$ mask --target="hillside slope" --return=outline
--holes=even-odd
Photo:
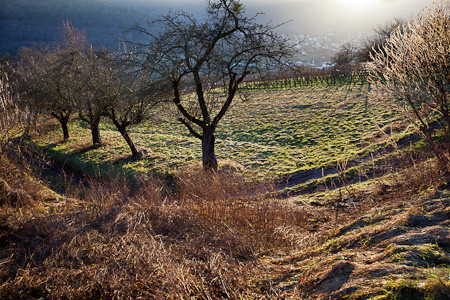
[[[450,189],[448,174],[420,139],[407,139],[407,143],[398,142],[412,133],[398,116],[380,106],[372,107],[366,93],[367,85],[340,86],[256,91],[249,94],[254,101],[237,104],[226,117],[218,134],[218,150],[232,159],[221,163],[218,172],[205,174],[199,163],[198,141],[192,139],[186,130],[170,118],[159,124],[152,122],[133,128],[132,137],[145,152],[140,160],[131,159],[117,131],[107,122],[102,122],[103,145],[91,148],[88,126],[74,118],[69,129],[76,134],[68,141],[62,141],[59,126],[46,119],[30,141],[11,140],[4,155],[0,156],[0,299],[233,299],[450,299]],[[341,175],[330,181],[319,177],[315,186],[293,196],[274,193],[272,177],[335,166]],[[351,180],[343,173],[351,161],[365,160],[366,156],[371,158]],[[308,178],[297,178],[297,185],[307,184]]]
[[[35,1],[29,0],[0,0],[0,29],[0,53],[6,53],[15,54],[20,47],[27,46],[37,42],[50,43],[54,42],[59,33],[59,27],[63,21],[68,20],[76,27],[82,29],[86,29],[90,41],[96,44],[108,47],[117,47],[117,43],[114,35],[119,36],[123,27],[129,27],[136,24],[143,24],[150,18],[149,15],[111,3],[106,0],[76,0],[72,1],[50,0]]]
[[[159,182],[139,183],[138,190],[119,181],[104,183],[92,181],[85,187],[72,186],[72,192],[62,196],[50,192],[40,179],[20,171],[15,176],[3,172],[7,166],[2,159],[0,189],[0,298],[5,299],[110,299],[134,299],[138,297],[157,299],[302,299],[450,299],[450,191],[447,185],[438,184],[420,193],[403,177],[397,173],[378,180],[346,204],[351,204],[337,213],[332,194],[321,204],[294,199],[265,199],[261,184],[250,188],[234,175],[220,174],[206,183],[208,189],[204,189],[203,175],[192,172],[178,175],[177,192],[172,194]],[[418,168],[406,171],[416,173]],[[397,181],[387,179],[396,176]]]
[[[450,200],[448,191],[435,193],[435,191],[425,196],[416,196],[411,199],[394,198],[383,202],[377,201],[371,205],[367,204],[365,209],[357,209],[342,213],[341,222],[335,222],[335,226],[329,226],[321,222],[317,224],[324,227],[303,237],[305,248],[293,255],[272,260],[270,271],[273,275],[273,284],[283,298],[304,299],[450,299]],[[323,237],[316,242],[310,242],[315,240],[314,234]],[[342,223],[346,218],[349,223]]]

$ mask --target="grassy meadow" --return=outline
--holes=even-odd
[[[238,101],[230,110],[217,129],[216,154],[222,165],[229,165],[238,170],[264,180],[279,180],[296,173],[312,169],[336,167],[337,162],[364,156],[380,148],[386,147],[403,129],[400,117],[387,108],[368,100],[368,85],[341,86],[254,91],[246,92],[247,102]],[[58,127],[32,142],[65,165],[95,174],[113,169],[117,172],[125,174],[140,172],[147,174],[169,174],[180,168],[199,164],[201,160],[201,142],[190,135],[186,128],[173,117],[168,117],[163,120],[153,121],[130,128],[130,135],[137,146],[144,154],[143,159],[135,161],[128,160],[129,150],[125,142],[112,124],[103,124],[101,130],[104,145],[98,149],[90,149],[90,132],[88,126],[77,120],[71,123],[69,129],[72,135],[68,142],[61,143],[61,133]],[[396,133],[387,137],[391,124],[397,124]]]

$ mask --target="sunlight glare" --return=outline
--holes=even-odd
[[[375,4],[379,3],[379,0],[337,0],[337,1],[352,7],[352,8],[356,8],[360,9],[367,8]]]

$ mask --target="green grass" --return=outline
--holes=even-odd
[[[392,111],[369,101],[367,93],[368,85],[350,85],[346,86],[320,87],[276,90],[246,91],[250,101],[235,103],[219,125],[216,132],[216,154],[220,162],[229,159],[246,170],[257,174],[260,179],[277,179],[293,173],[314,168],[329,167],[335,166],[337,161],[356,158],[389,144],[378,129],[399,119]],[[70,123],[71,138],[67,143],[60,143],[61,135],[60,128],[33,142],[39,147],[61,162],[92,174],[117,172],[127,174],[137,172],[160,175],[170,173],[178,168],[201,163],[201,141],[189,135],[187,129],[176,121],[174,116],[163,122],[149,122],[130,129],[130,134],[137,147],[145,152],[144,158],[137,161],[126,160],[129,154],[129,149],[120,135],[110,123],[102,123],[101,133],[104,144],[102,148],[85,150],[90,144],[90,133],[86,125],[77,121]]]

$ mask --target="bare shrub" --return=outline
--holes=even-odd
[[[378,100],[390,103],[416,124],[426,138],[436,156],[442,161],[444,167],[448,169],[450,142],[450,119],[448,97],[450,82],[450,54],[448,50],[450,46],[450,4],[447,0],[423,12],[406,26],[402,26],[392,33],[382,48],[378,50],[372,55],[373,63],[371,73],[371,81],[376,87],[373,92],[373,96]],[[445,145],[442,149],[435,140],[433,134],[432,123],[437,120],[441,122]]]
[[[6,61],[2,61],[0,64],[0,154],[1,154],[12,137],[17,137],[24,128],[24,124],[26,120],[26,112],[24,109],[20,109],[19,104],[19,100],[17,92],[15,91],[11,77],[12,71],[10,64]]]

